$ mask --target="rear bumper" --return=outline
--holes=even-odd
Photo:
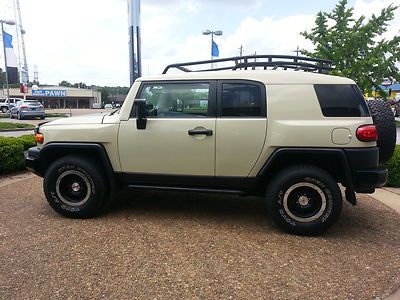
[[[43,111],[20,111],[19,113],[21,117],[43,117],[45,116],[45,112]]]
[[[386,168],[379,166],[379,150],[376,146],[371,148],[346,149],[345,152],[351,169],[355,191],[359,193],[373,193],[375,188],[382,187],[386,183],[388,176],[388,172]]]
[[[42,177],[43,176],[41,170],[40,165],[40,161],[39,157],[40,153],[40,149],[36,147],[33,147],[29,149],[25,155],[25,160],[26,168],[36,174]]]
[[[374,169],[360,170],[356,171],[355,182],[355,188],[356,192],[361,193],[373,193],[375,188],[382,187],[386,182],[388,178],[388,170],[385,168],[376,168]]]

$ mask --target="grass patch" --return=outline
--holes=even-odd
[[[4,122],[0,122],[0,129],[13,129],[30,128],[34,128],[35,126],[31,124],[20,123]]]
[[[400,121],[396,121],[396,126],[399,127],[400,127]]]

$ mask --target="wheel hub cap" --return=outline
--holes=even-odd
[[[80,191],[81,188],[79,183],[78,182],[74,182],[71,187],[74,192],[76,192]]]
[[[309,203],[310,199],[306,196],[300,196],[298,200],[298,203],[302,206],[307,206]]]

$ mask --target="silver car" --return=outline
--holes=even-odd
[[[17,102],[14,107],[11,108],[11,118],[17,117],[15,118],[20,119],[31,117],[40,117],[41,119],[45,119],[45,112],[44,108],[42,104],[36,100],[23,100],[18,102]]]

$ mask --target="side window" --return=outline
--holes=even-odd
[[[147,100],[147,116],[150,118],[180,118],[205,117],[208,115],[209,97],[209,83],[153,83],[149,84],[144,84],[144,85],[138,98]]]
[[[322,112],[325,117],[364,117],[369,116],[369,113],[366,102],[361,92],[356,85],[344,84],[318,84],[314,86]]]
[[[221,112],[223,117],[258,117],[262,116],[262,107],[261,103],[262,99],[261,92],[261,88],[256,85],[244,83],[223,83],[222,86]]]

